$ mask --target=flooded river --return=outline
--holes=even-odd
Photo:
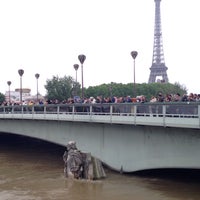
[[[120,174],[107,169],[105,169],[107,176],[105,179],[96,181],[87,181],[69,180],[64,177],[63,170],[63,162],[62,158],[65,148],[53,144],[18,136],[0,134],[0,200],[73,200],[154,200],[200,200],[200,171],[196,170],[169,170],[151,171],[143,173],[131,174]]]

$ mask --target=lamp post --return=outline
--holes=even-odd
[[[7,81],[7,82],[9,89],[9,105],[10,103],[10,89],[11,81]]]
[[[132,50],[131,55],[134,60],[134,67],[133,71],[134,73],[134,77],[133,90],[133,97],[137,96],[136,95],[136,89],[135,76],[135,60],[138,54],[138,52],[137,51],[133,51]]]
[[[109,87],[110,98],[112,98],[113,94],[112,93],[112,88],[113,90],[112,85],[112,81],[108,87]]]
[[[24,73],[24,70],[23,69],[19,69],[18,72],[20,76],[20,102],[22,105],[22,77]]]
[[[79,65],[77,64],[75,64],[73,65],[76,72],[76,77],[75,90],[75,95],[77,95],[77,71],[79,67]]]
[[[77,64],[75,64],[73,65],[76,72],[76,83],[77,81],[77,71],[79,67],[79,65]]]
[[[81,64],[81,68],[82,80],[82,101],[84,98],[84,87],[83,82],[84,84],[83,77],[83,64],[86,58],[86,56],[82,54],[78,56],[78,58]]]
[[[38,79],[40,75],[41,74],[36,73],[35,75],[37,86],[37,103],[38,101]]]

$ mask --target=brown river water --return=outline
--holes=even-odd
[[[62,158],[65,148],[57,145],[19,136],[0,134],[0,200],[84,200],[200,200],[200,170],[154,170],[139,173],[125,174],[121,174],[106,168],[105,169],[107,177],[104,179],[96,181],[74,180],[70,180],[64,177],[63,170],[63,162]]]

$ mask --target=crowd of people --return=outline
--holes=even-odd
[[[120,97],[115,97],[117,96],[109,97],[104,97],[100,96],[87,98],[84,98],[84,100],[79,99],[75,99],[71,98],[66,101],[60,102],[61,103],[133,103],[138,102],[142,103],[149,102],[153,103],[154,102],[195,102],[200,101],[200,94],[190,93],[189,95],[185,94],[181,96],[179,93],[173,94],[168,94],[164,95],[160,92],[157,96],[152,96],[150,100],[146,100],[148,99],[143,95],[138,96],[135,98],[130,97],[132,96]],[[48,104],[54,103],[58,103],[58,101],[56,100],[54,101],[47,101]]]
[[[33,105],[37,104],[41,105],[46,104],[65,104],[82,103],[86,104],[87,103],[93,103],[91,104],[98,103],[134,103],[138,102],[142,103],[149,102],[153,103],[158,102],[195,102],[200,101],[200,94],[193,93],[180,95],[179,93],[173,94],[168,94],[164,95],[164,94],[160,92],[157,96],[152,96],[150,100],[146,100],[148,99],[143,95],[138,96],[134,98],[130,96],[122,97],[115,97],[117,96],[109,97],[104,97],[100,96],[87,98],[81,99],[80,97],[65,99],[67,100],[60,101],[56,99],[50,99],[46,100],[42,99],[38,100],[25,100],[21,103],[24,105]],[[3,106],[12,105],[19,105],[19,102],[6,102],[6,101],[2,103]]]

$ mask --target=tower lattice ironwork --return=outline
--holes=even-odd
[[[163,47],[161,24],[161,23],[160,4],[161,0],[154,0],[155,2],[155,17],[154,36],[154,41],[153,52],[152,65],[150,69],[150,74],[148,83],[153,83],[157,81],[156,78],[162,76],[162,79],[159,81],[167,83],[168,82],[167,69],[168,69],[165,64],[164,54]]]

